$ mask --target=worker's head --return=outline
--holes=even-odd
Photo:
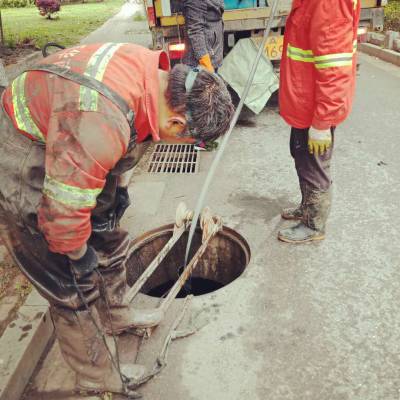
[[[228,130],[234,109],[230,95],[222,79],[216,75],[202,69],[194,70],[184,64],[177,64],[169,73],[164,94],[165,100],[160,108],[160,138],[165,141],[176,142],[186,142],[207,141],[215,139],[224,134]]]

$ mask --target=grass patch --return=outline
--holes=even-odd
[[[58,14],[58,19],[50,20],[40,16],[37,7],[6,9],[2,10],[3,23],[4,27],[6,45],[14,47],[21,43],[32,41],[37,47],[41,47],[46,43],[50,41],[57,42],[65,46],[71,46],[76,44],[85,36],[100,26],[119,10],[125,0],[107,0],[101,2],[78,4],[64,4]]]
[[[389,30],[400,31],[400,0],[389,0],[388,4],[385,8],[385,30]]]

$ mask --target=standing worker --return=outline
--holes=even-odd
[[[125,176],[137,162],[136,145],[150,136],[154,141],[164,140],[175,143],[217,138],[228,129],[233,109],[229,94],[221,79],[206,71],[197,72],[184,65],[178,65],[169,72],[169,60],[164,52],[154,52],[133,44],[106,43],[80,46],[61,51],[46,58],[37,66],[17,77],[3,93],[0,111],[0,207],[1,235],[18,266],[50,304],[50,309],[60,347],[65,360],[76,373],[77,389],[96,393],[109,392],[129,394],[133,378],[139,378],[144,375],[143,367],[134,364],[129,370],[119,364],[117,355],[106,344],[104,333],[119,334],[133,327],[145,328],[159,325],[164,315],[157,309],[138,310],[125,301],[127,286],[125,263],[130,241],[127,232],[119,228],[119,220],[130,203]]]
[[[286,23],[285,36],[280,78],[280,109],[282,117],[291,126],[290,149],[297,170],[302,196],[301,204],[297,208],[283,210],[281,218],[301,221],[293,227],[281,230],[278,235],[279,240],[292,243],[300,243],[325,239],[325,228],[331,205],[331,187],[330,162],[333,150],[335,128],[346,119],[351,110],[355,87],[357,32],[361,6],[359,0],[294,0],[291,12]]]
[[[202,66],[211,72],[215,72],[222,64],[223,59],[224,29],[223,19],[224,5],[224,0],[183,0],[183,14],[185,18],[185,37],[186,51],[183,60],[184,63],[192,67]]]

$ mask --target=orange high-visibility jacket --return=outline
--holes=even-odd
[[[357,33],[361,6],[359,0],[294,0],[291,12],[286,23],[285,34],[280,80],[280,113],[287,123],[296,128],[307,128],[312,126],[317,129],[323,130],[339,124],[345,120],[351,110],[355,84]]]
[[[51,251],[64,254],[80,248],[88,239],[91,233],[91,211],[96,205],[96,198],[102,192],[108,174],[126,153],[130,136],[130,128],[125,115],[115,104],[94,90],[47,72],[39,71],[29,71],[16,78],[5,92],[3,98],[4,108],[18,130],[33,140],[42,142],[45,147],[45,175],[42,200],[38,210],[39,227],[45,236]],[[169,70],[169,61],[165,52],[154,52],[139,46],[130,44],[106,43],[85,45],[64,50],[46,58],[42,63],[58,65],[101,81],[120,95],[134,112],[138,143],[151,134],[155,141],[159,140],[158,106],[159,88],[158,68]]]

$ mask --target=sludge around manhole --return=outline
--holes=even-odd
[[[182,290],[177,297],[184,297],[188,294],[201,295],[215,291],[231,283],[243,273],[249,263],[251,254],[249,246],[243,237],[230,228],[224,227],[211,241],[205,253],[201,258],[192,275],[190,289]],[[154,259],[172,236],[173,232],[172,224],[154,230],[143,235],[135,240],[132,244],[127,263],[127,270],[128,284],[132,286]],[[157,269],[144,285],[141,292],[154,297],[164,297],[177,280],[184,261],[187,240],[188,236],[186,232],[171,250]],[[201,244],[202,232],[197,228],[193,241],[190,258],[191,259]]]

